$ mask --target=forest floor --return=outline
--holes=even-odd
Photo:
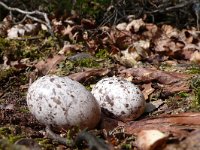
[[[26,102],[26,96],[29,84],[38,78],[47,74],[54,74],[62,76],[68,76],[84,85],[89,91],[96,82],[105,77],[115,76],[122,77],[139,86],[143,94],[148,105],[144,114],[135,121],[125,122],[121,122],[108,116],[102,119],[102,126],[98,128],[87,132],[102,140],[103,140],[105,145],[109,145],[110,149],[131,149],[146,148],[146,150],[161,149],[165,150],[170,149],[183,150],[187,149],[194,150],[200,147],[199,141],[200,137],[200,75],[200,32],[193,28],[180,30],[169,25],[158,26],[150,23],[146,23],[141,19],[131,21],[127,23],[122,23],[115,26],[97,26],[93,20],[83,19],[73,17],[59,20],[52,19],[52,24],[54,36],[50,35],[44,26],[38,23],[36,24],[29,20],[22,25],[10,26],[6,31],[7,35],[1,35],[0,42],[0,149],[55,149],[59,150],[64,149],[77,149],[77,147],[68,147],[48,138],[45,132],[45,126],[39,123],[29,111]],[[73,140],[80,131],[72,131],[58,131],[67,139]],[[151,132],[157,136],[153,142],[147,140],[141,144],[142,138],[152,138]],[[9,20],[5,20],[0,24],[6,24]],[[86,142],[82,148],[88,149]],[[26,26],[30,26],[28,32]],[[100,149],[99,144],[95,148]]]

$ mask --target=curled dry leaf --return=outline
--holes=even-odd
[[[32,34],[32,36],[34,32],[35,33],[38,29],[38,24],[36,23],[34,24],[26,24],[24,25],[20,24],[16,25],[7,31],[8,32],[7,36],[9,39],[16,38],[22,36]]]
[[[181,91],[185,91],[185,92],[190,90],[188,81],[187,81],[191,76],[191,75],[179,73],[174,72],[170,72],[162,71],[154,69],[146,68],[131,68],[127,69],[120,71],[120,73],[125,74],[127,75],[125,76],[133,76],[138,80],[136,81],[145,82],[150,82],[154,80],[158,81],[161,84],[163,84],[163,88],[164,92],[165,93],[169,94]]]
[[[141,56],[139,55],[134,47],[130,47],[124,51],[121,51],[122,56],[120,57],[119,55],[115,55],[116,60],[120,62],[122,64],[126,66],[132,67],[133,66],[137,63],[137,61],[141,60]],[[129,52],[130,51],[132,52]]]
[[[145,24],[143,20],[141,19],[136,19],[138,20],[134,20],[129,23],[126,28],[127,31],[131,31],[138,32],[141,27],[144,26],[145,26]]]
[[[63,47],[63,48],[57,53],[61,55],[66,54],[73,52],[80,51],[83,49],[83,45],[77,44],[72,44],[66,43]]]
[[[200,52],[199,51],[195,51],[191,56],[190,61],[194,62],[195,63],[200,64]]]
[[[125,133],[130,134],[138,135],[139,132],[143,130],[152,129],[150,130],[154,129],[159,130],[165,133],[170,133],[174,136],[181,139],[189,135],[190,131],[193,130],[200,128],[200,123],[199,121],[200,113],[180,113],[182,114],[168,115],[162,115],[152,118],[145,119],[138,121],[133,121],[129,123],[127,123],[124,127]]]
[[[193,131],[185,140],[180,143],[181,147],[183,147],[185,149],[191,150],[195,150],[200,148],[200,141],[199,143],[200,139],[200,130],[196,130],[198,131]]]
[[[67,58],[63,55],[54,55],[54,56],[49,58],[46,60],[42,60],[38,62],[35,66],[38,70],[39,74],[46,75],[48,73],[53,73],[55,72],[57,68],[57,64],[58,64],[62,61],[66,59]]]
[[[115,56],[115,57],[120,63],[130,67],[134,66],[139,60],[141,60],[142,57],[145,58],[148,56],[148,51],[147,53],[149,46],[150,48],[150,43],[147,39],[146,41],[144,40],[139,40],[141,41],[137,41],[130,45],[126,50],[122,51],[121,52],[122,56],[116,55]],[[128,38],[126,37],[127,42],[126,40],[126,42],[129,43],[132,41],[128,40],[127,40]],[[125,42],[125,41],[121,40],[119,40],[124,42]]]
[[[161,29],[162,29],[164,34],[169,38],[173,37],[177,37],[179,33],[177,29],[172,27],[171,25],[163,25]]]
[[[124,23],[120,23],[116,26],[116,30],[117,29],[121,31],[125,30],[127,26],[127,23],[123,22]]]
[[[119,72],[128,76],[132,76],[137,77],[138,80],[144,81],[148,81],[157,80],[159,83],[164,84],[170,84],[178,82],[182,80],[186,80],[191,76],[189,75],[180,73],[172,72],[161,71],[159,70],[148,68],[128,68],[130,69],[126,69]]]
[[[152,88],[151,84],[152,86],[152,83],[147,83],[149,84],[143,84],[142,87],[143,88],[142,92],[144,96],[145,100],[147,100],[149,95],[152,93],[154,93],[152,92],[156,89]]]
[[[7,16],[7,18],[6,16],[0,24],[0,37],[5,37],[7,33],[7,31],[11,26],[12,25],[11,16]]]
[[[144,32],[143,35],[150,38],[151,40],[153,37],[156,38],[154,37],[157,33],[158,36],[158,27],[155,25],[150,23],[146,23],[146,27],[145,25],[146,29],[148,30]]]
[[[140,133],[139,131],[136,142],[137,147],[141,150],[153,150],[160,149],[165,146],[166,142],[168,136],[167,135],[163,133],[158,130],[142,130]]]
[[[83,18],[81,21],[81,25],[86,29],[94,29],[96,27],[96,23],[95,20],[87,19]]]
[[[163,86],[163,92],[162,90],[164,96],[165,94],[168,95],[169,94],[170,95],[172,93],[181,92],[179,91],[186,92],[190,91],[189,84],[188,82],[184,81],[180,81],[172,84],[166,85]]]
[[[69,24],[68,26],[64,28],[61,32],[63,36],[70,35],[68,36],[72,37],[72,28]]]
[[[84,81],[82,80],[86,80],[92,76],[104,76],[110,72],[110,69],[104,68],[100,68],[102,69],[92,69],[82,72],[75,73],[68,76],[70,78],[79,82]]]

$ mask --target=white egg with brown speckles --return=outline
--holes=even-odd
[[[132,83],[122,78],[114,77],[108,77],[110,78],[105,78],[101,80],[93,87],[92,92],[92,93],[96,99],[99,103],[102,109],[102,111],[110,115],[113,117],[117,118],[122,121],[126,122],[127,121],[133,120],[139,117],[144,112],[145,106],[145,101],[144,97],[142,93],[138,87]]]
[[[98,103],[92,94],[82,85],[76,81],[72,80],[67,77],[59,77],[55,75],[47,75],[40,78],[30,85],[27,95],[27,105],[31,112],[36,118],[40,122],[46,125],[50,125],[63,128],[67,128],[75,126],[82,128],[87,128],[91,129],[95,127],[98,123],[100,119],[101,114],[100,107]]]

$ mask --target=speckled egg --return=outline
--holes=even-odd
[[[137,118],[144,112],[145,106],[145,101],[144,97],[142,93],[138,87],[132,83],[124,79],[115,77],[108,77],[110,78],[105,78],[101,80],[93,87],[92,92],[92,93],[99,103],[103,111],[107,114],[112,115],[111,117],[114,117],[126,122],[127,121],[133,120]]]
[[[101,115],[100,107],[98,103],[92,94],[82,85],[76,81],[72,80],[67,77],[60,77],[53,75],[47,75],[40,78],[33,83],[31,85],[28,90],[27,97],[27,101],[28,107],[33,115],[35,116],[38,121],[46,125],[50,125],[58,127],[67,128],[74,126],[78,126],[81,128],[87,128],[91,129],[95,127],[98,123],[100,119],[100,113]]]

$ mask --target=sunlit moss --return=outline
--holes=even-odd
[[[185,98],[189,96],[189,94],[185,92],[179,92],[178,95],[183,98]]]
[[[10,143],[8,139],[0,139],[0,149],[3,150],[28,150],[28,148],[22,145],[15,145],[11,143]]]
[[[8,141],[9,139],[10,143],[14,143],[18,140],[22,138],[24,138],[24,136],[22,135],[11,135],[8,137]]]
[[[75,66],[86,67],[91,68],[92,67],[96,67],[100,65],[92,58],[85,58],[83,59],[82,59],[75,61]]]
[[[108,50],[104,49],[100,49],[95,55],[95,57],[103,59],[108,58],[109,58],[109,55]]]
[[[22,108],[19,108],[19,111],[23,113],[29,113],[30,112],[29,109],[24,107],[25,108],[20,107]]]
[[[11,130],[7,127],[0,127],[0,136],[9,136],[7,135],[11,134]]]
[[[187,68],[187,72],[191,74],[200,74],[200,67],[195,65],[192,65],[188,70]]]
[[[10,142],[8,143],[13,143],[20,139],[24,137],[24,135],[17,134],[17,135],[13,132],[16,130],[14,126],[6,127],[8,126],[4,127],[1,127],[0,130],[0,138],[5,139],[6,139]]]
[[[193,100],[191,105],[192,109],[200,111],[200,76],[198,75],[194,77],[191,81],[191,85],[193,96],[192,100],[193,98]]]
[[[0,61],[3,61],[3,56],[7,56],[10,59],[15,60],[19,60],[24,58],[28,58],[31,60],[39,59],[39,58],[48,56],[50,53],[51,52],[58,48],[58,45],[56,39],[55,39],[50,36],[49,37],[45,39],[46,40],[40,38],[33,40],[9,40],[2,38],[0,38]],[[29,36],[25,37],[23,37],[24,39],[29,38]]]
[[[121,149],[128,150],[132,150],[133,149],[131,144],[123,144],[121,147]]]
[[[52,141],[50,139],[44,138],[38,138],[36,139],[35,139],[38,144],[44,149],[53,150],[54,149],[53,146],[54,148]]]

